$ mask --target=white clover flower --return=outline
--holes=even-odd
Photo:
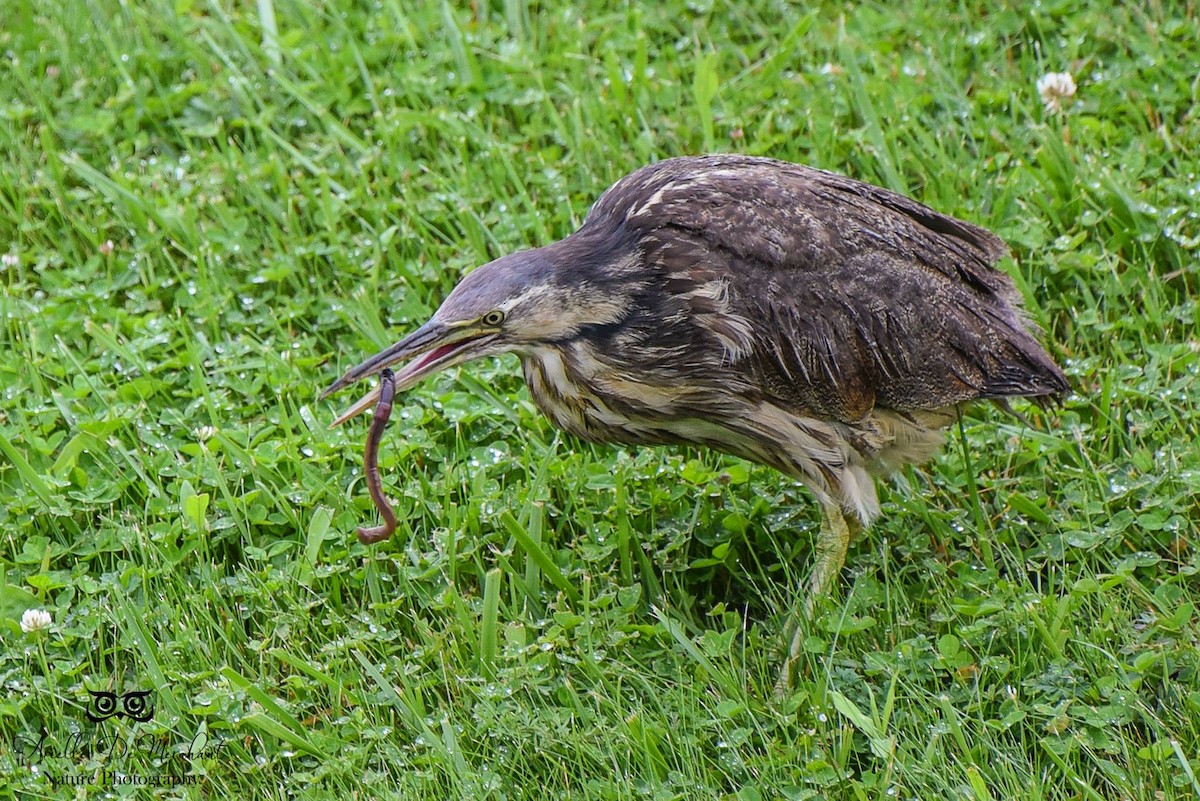
[[[17,253],[13,252],[8,252],[0,256],[0,264],[9,269],[16,268],[19,264],[19,257]]]
[[[194,431],[194,434],[200,442],[205,442],[211,438],[217,433],[217,429],[215,427],[206,425],[198,428]]]
[[[1062,109],[1062,100],[1074,96],[1077,87],[1070,73],[1062,72],[1060,73],[1048,73],[1040,77],[1037,81],[1036,88],[1047,112],[1052,113],[1059,113]]]
[[[50,613],[44,610],[38,609],[28,609],[23,613],[20,623],[22,630],[26,633],[30,633],[47,629],[51,626],[52,620]]]

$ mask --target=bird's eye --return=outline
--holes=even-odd
[[[488,326],[498,326],[504,321],[505,317],[504,312],[499,310],[493,310],[485,315],[482,319],[483,323]]]

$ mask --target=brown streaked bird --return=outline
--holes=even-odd
[[[644,167],[618,181],[597,200],[579,230],[556,243],[497,259],[467,274],[425,325],[346,373],[323,396],[407,359],[394,376],[397,393],[442,369],[490,354],[516,353],[534,402],[557,426],[587,441],[635,445],[698,444],[775,468],[807,485],[821,505],[822,519],[804,608],[806,615],[842,566],[850,539],[880,513],[873,477],[931,458],[962,404],[1024,396],[1044,404],[1069,390],[1063,373],[1035,338],[1011,279],[993,266],[1008,250],[995,234],[882,188],[798,164],[736,155],[673,158]],[[797,625],[781,681],[786,683],[802,637]],[[336,421],[340,423],[376,402],[377,388]]]

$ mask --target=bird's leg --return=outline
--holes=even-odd
[[[808,591],[802,605],[803,618],[811,620],[816,602],[826,594],[832,582],[843,567],[849,544],[862,527],[854,516],[847,517],[837,504],[823,504],[820,532],[814,550],[813,564],[808,584]],[[793,665],[800,655],[804,629],[801,618],[794,609],[784,633],[790,638],[788,652],[775,688],[776,696],[782,697],[791,687]]]
[[[849,545],[862,526],[854,516],[847,517],[839,506],[825,503],[822,507],[822,523],[815,549],[812,569],[809,581],[809,590],[803,606],[804,616],[811,619],[816,601],[827,593],[833,580],[837,576],[844,564]]]

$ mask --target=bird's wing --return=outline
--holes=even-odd
[[[711,282],[716,275],[728,283],[726,313],[743,319],[752,339],[736,364],[781,399],[846,422],[858,421],[876,405],[903,411],[938,408],[971,399],[1054,395],[1066,390],[1065,378],[1031,334],[1011,279],[991,265],[1008,252],[1002,240],[983,228],[941,214],[901,195],[838,175],[793,164],[739,156],[673,159],[639,170],[613,186],[595,205],[587,221],[616,223],[637,234],[648,256],[680,284]]]

